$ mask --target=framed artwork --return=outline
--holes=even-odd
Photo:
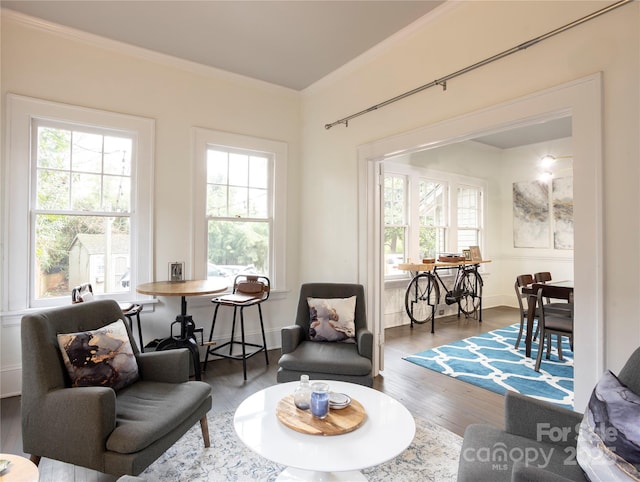
[[[169,274],[168,279],[173,282],[178,281],[184,281],[184,262],[169,262]]]
[[[465,261],[470,261],[472,260],[471,251],[470,249],[463,249],[463,253]]]
[[[482,261],[482,257],[481,255],[479,246],[470,246],[469,251],[470,251],[471,261],[475,262]]]

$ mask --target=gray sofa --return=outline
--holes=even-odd
[[[496,482],[505,481],[534,482],[585,481],[587,478],[575,459],[578,429],[582,420],[582,414],[540,401],[512,392],[507,392],[505,402],[505,430],[486,425],[476,424],[468,426],[466,430],[459,462],[458,482]],[[619,380],[635,393],[640,395],[640,348],[634,352],[618,375]]]
[[[282,329],[282,355],[279,360],[279,368],[277,374],[277,382],[298,381],[302,374],[307,374],[312,379],[338,380],[356,383],[371,387],[373,383],[373,336],[367,325],[364,291],[363,285],[343,283],[308,283],[301,286],[295,324]],[[355,318],[355,333],[356,343],[324,342],[309,341],[310,313],[306,298],[347,298],[356,295]]]
[[[138,381],[117,392],[105,386],[72,387],[57,341],[57,335],[98,329],[124,317],[118,305],[114,300],[102,300],[69,305],[23,316],[21,330],[22,356],[22,398],[21,403],[23,450],[37,463],[42,456],[118,476],[139,474],[170,447],[195,424],[200,421],[205,446],[210,445],[206,415],[212,405],[211,386],[203,382],[189,380],[189,352],[185,349],[158,352],[140,353],[133,339],[128,323],[124,323],[137,361],[140,377]]]

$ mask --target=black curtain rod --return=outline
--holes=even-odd
[[[452,73],[380,103],[336,121],[325,125],[325,129],[329,129],[338,124],[343,124],[348,128],[348,122],[352,119],[376,110],[432,87],[441,86],[445,91],[447,87],[447,81],[525,49],[537,44],[547,39],[611,11],[635,0],[621,0],[617,2],[551,31],[523,43]]]

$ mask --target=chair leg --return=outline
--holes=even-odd
[[[261,328],[263,344],[265,355],[266,364],[269,365],[269,361],[268,357],[266,339],[264,328],[262,313],[261,307],[259,303],[258,305],[259,316]]]
[[[211,342],[216,321],[218,310],[220,306],[219,304],[216,304],[216,309],[215,307],[214,315],[212,320],[212,324],[210,332],[209,340],[207,341]],[[205,358],[203,365],[202,371],[206,371],[206,368],[210,351],[210,346],[207,346]]]
[[[517,350],[522,337],[524,325],[524,318],[521,312],[521,317],[518,335],[515,345],[515,349]]]
[[[244,324],[243,307],[241,307],[240,310],[241,335],[242,356],[243,368],[244,380],[247,381],[246,359],[247,359],[246,354],[245,335]]]
[[[563,361],[562,344],[562,336],[558,334],[557,336],[558,354],[559,360]]]
[[[208,421],[206,415],[200,419],[200,421],[201,429],[205,448],[209,448],[210,446],[210,439],[209,434]]]
[[[552,340],[552,335],[549,333],[550,334],[546,334],[546,346],[547,348],[546,353],[546,359],[548,360],[550,359]]]
[[[535,371],[539,373],[542,356],[542,354],[544,350],[544,346],[546,337],[544,333],[542,331],[539,338],[538,349],[538,351],[536,359],[535,367]]]
[[[33,455],[33,453],[30,457],[30,461],[35,465],[38,466],[41,459],[41,456]]]
[[[229,347],[229,356],[232,356],[233,348],[233,341],[235,337],[236,316],[237,312],[237,306],[234,306],[233,313],[233,318],[231,336]],[[241,318],[242,316],[242,309],[241,311]]]

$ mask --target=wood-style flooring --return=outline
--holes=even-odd
[[[506,307],[485,309],[481,325],[476,320],[453,316],[437,319],[434,334],[430,333],[430,324],[389,328],[385,333],[385,354],[384,369],[375,380],[373,387],[401,401],[413,414],[425,417],[459,435],[463,435],[466,426],[472,423],[488,423],[500,427],[504,426],[504,400],[503,396],[432,371],[402,360],[404,356],[511,324],[518,321],[518,310]],[[211,384],[214,396],[213,412],[233,410],[248,396],[276,382],[277,361],[280,354],[279,350],[270,350],[269,355],[270,365],[265,366],[264,357],[257,355],[248,361],[247,382],[243,380],[241,362],[225,359],[210,361],[202,380]],[[20,422],[20,397],[12,397],[0,400],[0,452],[23,455]],[[113,482],[115,477],[60,462],[43,459],[40,465],[40,482],[74,481],[79,482]]]

